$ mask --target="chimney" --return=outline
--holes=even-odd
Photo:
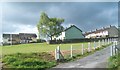
[[[96,30],[97,32],[97,29]]]
[[[112,27],[112,25],[109,26]]]
[[[92,29],[91,32],[93,32]]]
[[[105,29],[105,27],[101,27],[104,29]]]

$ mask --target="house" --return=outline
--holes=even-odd
[[[75,26],[76,25],[71,25],[70,27],[66,29],[62,32],[60,32],[60,35],[56,37],[57,36],[53,36],[53,39],[56,40],[64,40],[75,39],[79,39],[84,38],[84,35],[82,34],[82,30]]]
[[[3,45],[9,45],[12,44],[10,45],[15,44],[26,43],[37,42],[37,38],[36,40],[37,35],[36,34],[26,33],[20,33],[18,34],[3,34],[3,40],[2,38],[3,42]]]
[[[8,44],[8,45],[12,44],[10,45],[14,44],[18,44],[20,40],[19,37],[19,35],[17,34],[3,34],[3,44]]]
[[[37,35],[36,34],[28,33],[19,33],[20,41],[20,43],[26,43],[37,42],[37,38],[36,40]]]
[[[85,35],[84,33],[86,39],[87,38],[100,38],[113,37],[118,37],[118,30],[115,26],[111,26],[110,24],[110,26],[105,28],[104,26],[102,29],[97,29],[94,31],[89,32],[85,32]]]

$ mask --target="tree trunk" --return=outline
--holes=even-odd
[[[50,37],[52,41],[52,36],[50,36]]]
[[[40,39],[40,33],[38,33],[38,39]]]

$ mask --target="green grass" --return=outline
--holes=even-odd
[[[14,69],[23,68],[31,68],[34,69],[32,68],[37,69],[35,68],[40,69],[42,68],[43,69],[50,68],[56,65],[56,60],[55,62],[54,57],[49,54],[45,52],[41,52],[43,53],[18,53],[10,55],[5,55],[3,59],[3,64],[4,62],[3,67],[4,68],[16,68]]]
[[[109,70],[120,70],[120,53],[117,55],[111,56],[109,59],[109,63],[108,67],[112,69]]]
[[[35,68],[39,69],[38,68],[42,69],[40,68],[46,69],[47,67],[47,69],[52,67],[58,64],[60,62],[56,63],[56,62],[53,55],[52,55],[46,52],[49,51],[54,51],[54,50],[59,44],[50,45],[45,43],[37,43],[35,44],[24,44],[16,45],[8,46],[4,46],[0,49],[4,50],[1,52],[4,53],[3,59],[2,60],[3,64],[3,68],[17,68],[15,69],[20,68],[34,68],[37,69]],[[70,44],[61,44],[60,46],[62,51],[63,50],[70,50],[70,46],[73,45],[73,48],[76,49],[81,49],[81,44],[83,43],[72,43]],[[66,58],[64,62],[75,61],[73,60],[79,59],[95,52],[95,51],[90,51],[92,52],[87,53],[89,52],[84,53],[84,55],[82,55],[79,53],[75,56],[72,57],[74,58]],[[102,49],[103,48],[108,46],[103,46],[103,47],[96,49],[96,51]],[[84,43],[84,45],[87,49],[88,44],[89,43]],[[93,44],[94,43],[90,44],[93,45]]]
[[[61,44],[53,44],[39,43],[33,43],[29,44],[24,44],[14,45],[4,46],[0,47],[0,49],[3,49],[1,50],[0,51],[1,53],[2,51],[2,55],[12,54],[17,53],[30,53],[34,52],[32,53],[39,52],[49,52],[54,51],[57,46],[60,46],[60,49],[63,50],[70,50],[70,46],[73,45],[73,49],[75,49],[79,50],[80,49],[81,51],[81,47],[82,43],[76,43],[63,44],[59,45]],[[85,43],[82,44],[84,44],[84,48],[87,48],[88,44],[87,42]],[[91,44],[93,48],[93,43],[91,43]]]

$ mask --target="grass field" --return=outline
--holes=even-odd
[[[36,68],[40,69],[42,68],[44,69],[51,68],[57,65],[58,64],[60,63],[57,63],[54,57],[55,56],[48,53],[46,52],[50,52],[53,51],[53,54],[55,49],[58,46],[60,46],[60,49],[63,51],[69,50],[70,51],[71,44],[73,47],[73,51],[76,50],[80,51],[74,54],[77,54],[73,56],[75,57],[70,58],[72,57],[68,56],[71,54],[69,52],[69,55],[67,54],[64,55],[64,60],[65,58],[64,62],[72,61],[78,59],[79,59],[93,53],[94,52],[96,51],[87,52],[83,53],[85,54],[83,55],[80,54],[81,50],[80,52],[82,44],[83,43],[77,43],[61,44],[56,44],[52,45],[44,43],[33,43],[29,44],[24,44],[14,45],[4,46],[0,47],[1,51],[4,56],[3,55],[2,60],[0,60],[1,61],[3,62],[3,68],[16,68],[14,69],[21,68]],[[88,42],[84,42],[83,45],[84,43],[84,48],[85,50],[88,46]],[[91,42],[91,46],[93,49],[94,44],[95,43]],[[97,41],[96,46],[98,46],[99,43]],[[95,50],[97,51],[98,50],[100,49],[98,48]],[[105,47],[101,47],[101,49],[103,48]]]
[[[1,51],[0,49],[0,52],[2,52],[2,55],[10,54],[17,53],[27,53],[40,52],[49,52],[54,51],[57,46],[60,46],[60,49],[63,50],[70,50],[70,46],[72,45],[74,50],[75,49],[78,49],[76,50],[81,49],[81,47],[82,43],[75,43],[63,44],[54,44],[40,43],[32,43],[30,44],[24,44],[14,45],[4,46],[0,47]],[[84,48],[87,48],[88,44],[89,43],[85,42],[82,44],[84,44]],[[91,42],[91,46],[93,47],[93,42]]]

